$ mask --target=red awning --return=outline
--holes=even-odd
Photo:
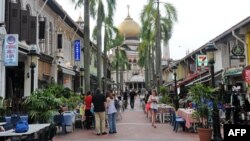
[[[184,79],[183,81],[178,82],[177,86],[178,84],[178,86],[187,84],[188,83],[199,76],[202,75],[208,71],[206,71],[204,72],[196,73],[192,74]]]

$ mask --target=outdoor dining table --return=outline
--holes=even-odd
[[[2,126],[8,123],[6,122],[0,122],[0,126]]]
[[[193,124],[198,122],[197,121],[197,120],[193,118],[192,113],[193,115],[194,109],[189,109],[179,108],[177,112],[177,114],[185,120],[185,126],[188,128],[192,127]]]
[[[6,131],[0,132],[0,137],[17,137],[20,141],[21,139],[21,137],[24,136],[29,136],[35,133],[37,133],[50,126],[50,124],[29,124],[29,130],[27,132],[21,133],[16,133],[14,129],[11,129]]]

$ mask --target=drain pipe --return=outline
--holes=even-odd
[[[248,62],[247,57],[247,46],[246,42],[245,42],[240,38],[236,35],[234,30],[232,30],[232,35],[238,40],[242,43],[244,44],[245,53],[244,51],[245,55],[245,65],[246,67],[248,63],[247,60]]]

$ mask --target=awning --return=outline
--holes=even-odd
[[[208,71],[206,71],[199,73],[195,73],[186,78],[182,81],[181,80],[178,84],[178,86],[187,84],[188,83],[199,76],[200,76],[206,73]]]
[[[198,82],[203,83],[211,80],[211,74],[208,74],[195,80],[185,85],[188,86],[192,85]],[[215,77],[217,77],[221,75],[223,70],[221,70],[215,73]]]
[[[64,67],[61,68],[63,73],[71,75],[73,75],[74,77],[75,73],[74,71],[67,68],[62,68]]]
[[[230,68],[226,70],[225,69],[224,76],[232,76],[241,75],[243,70],[243,67],[239,67],[235,68]]]
[[[144,82],[144,77],[140,75],[134,75],[130,78],[128,83],[131,82]]]

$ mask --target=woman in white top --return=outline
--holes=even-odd
[[[158,109],[157,104],[159,101],[159,96],[158,98],[157,93],[155,89],[152,90],[152,96],[151,94],[148,100],[149,104],[150,102],[151,108],[152,112],[151,110],[152,116],[151,117],[152,121],[152,125],[155,129],[156,127],[155,122],[156,118],[156,114],[157,110]]]
[[[117,109],[115,107],[115,99],[111,92],[109,92],[107,98],[107,112],[108,116],[109,130],[109,134],[117,133],[116,128],[116,115]]]

